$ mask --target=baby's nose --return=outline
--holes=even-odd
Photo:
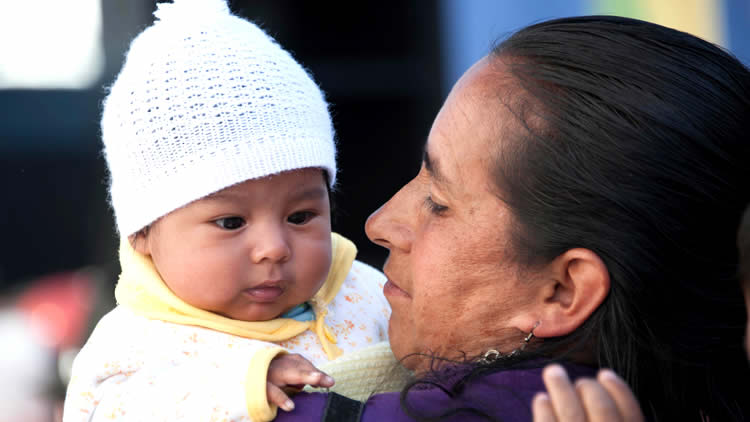
[[[291,251],[288,239],[283,229],[275,227],[270,227],[259,231],[255,234],[251,251],[251,258],[254,263],[261,263],[265,261],[276,262],[282,262],[288,260],[291,255]]]

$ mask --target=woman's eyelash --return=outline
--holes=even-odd
[[[438,215],[440,215],[449,209],[445,206],[437,203],[433,200],[431,196],[427,196],[424,201],[425,205],[427,206],[431,213]]]

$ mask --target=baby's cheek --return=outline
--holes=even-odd
[[[327,277],[330,266],[327,254],[316,253],[308,256],[301,260],[297,275],[297,285],[299,289],[299,294],[303,296],[310,296],[303,298],[303,302],[313,296],[323,285]]]

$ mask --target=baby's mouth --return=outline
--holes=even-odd
[[[282,295],[284,292],[283,283],[279,280],[274,280],[272,281],[266,281],[254,287],[243,290],[244,293],[252,297],[255,301],[262,302],[272,302]]]

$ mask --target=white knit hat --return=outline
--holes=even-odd
[[[101,125],[104,151],[111,178],[110,195],[120,236],[128,236],[174,210],[221,189],[244,181],[294,169],[313,167],[326,169],[332,187],[336,176],[334,133],[327,105],[319,88],[301,66],[271,38],[253,23],[231,14],[225,0],[176,0],[172,3],[160,3],[155,14],[158,20],[133,40],[124,65],[105,100]]]

